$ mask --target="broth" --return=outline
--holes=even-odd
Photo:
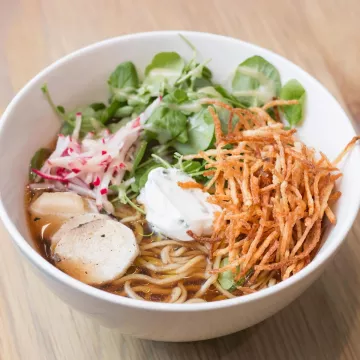
[[[193,242],[185,242],[181,244],[175,241],[170,246],[168,243],[170,239],[161,238],[158,234],[151,233],[150,228],[146,222],[142,214],[139,219],[125,224],[133,230],[139,244],[141,253],[136,259],[134,263],[121,278],[105,285],[95,287],[114,294],[122,296],[128,296],[121,279],[135,275],[145,275],[157,280],[161,280],[174,275],[173,271],[164,271],[160,268],[169,264],[163,262],[161,255],[167,245],[170,256],[169,259],[173,264],[177,261],[183,266],[196,257],[203,256],[203,260],[199,261],[191,270],[178,280],[165,285],[160,285],[152,284],[147,281],[136,279],[131,280],[131,284],[132,290],[145,300],[159,302],[168,302],[171,295],[175,288],[182,288],[182,294],[186,293],[186,297],[184,301],[195,299],[199,300],[197,293],[199,292],[206,281],[206,273],[210,263],[207,258],[207,249],[203,245]],[[27,218],[29,227],[37,250],[47,261],[54,265],[54,260],[51,250],[49,237],[59,229],[63,222],[59,221],[49,222],[38,217],[33,217],[27,210]],[[208,301],[220,300],[226,297],[219,292],[212,284],[201,296],[201,299]],[[122,205],[115,214],[118,221],[136,215],[133,209],[127,205]],[[29,205],[44,191],[32,191],[27,186],[25,194],[25,206],[28,210]],[[153,265],[159,268],[160,272],[149,268]],[[159,246],[150,247],[154,244]],[[160,244],[164,241],[164,245]]]

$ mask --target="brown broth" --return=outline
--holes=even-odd
[[[49,237],[58,230],[62,223],[61,221],[53,222],[36,217],[32,217],[28,209],[30,205],[43,191],[32,191],[26,186],[24,203],[27,215],[27,222],[37,251],[50,263],[55,266],[51,252]],[[204,279],[194,278],[190,276],[183,281],[184,287],[188,290],[188,295],[187,299],[191,299],[205,281]],[[137,228],[136,223],[141,223],[144,236],[141,242],[143,244],[148,244],[157,241],[157,235],[148,236],[151,230],[144,219],[134,223],[130,223],[129,226],[136,234]],[[141,274],[151,276],[157,278],[161,275],[155,273],[144,267],[137,264],[137,260],[135,260],[134,265],[129,268],[124,276],[134,274]],[[149,291],[141,292],[136,293],[147,301],[162,302],[167,300],[168,295],[163,295]],[[123,285],[120,286],[110,283],[102,286],[93,286],[102,290],[116,295],[125,296]],[[220,295],[219,291],[212,285],[202,298],[207,301],[211,301]],[[143,281],[133,281],[130,286],[135,287],[140,285],[145,287],[151,285]],[[179,284],[174,283],[160,287],[170,293],[172,289]],[[161,260],[159,248],[155,248],[151,256],[156,259]],[[132,211],[132,209],[124,206],[122,210],[127,210]],[[195,248],[189,248],[189,251],[197,249]],[[197,270],[204,272],[205,268]],[[42,230],[46,225],[47,227],[45,231]]]

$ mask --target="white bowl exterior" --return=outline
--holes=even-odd
[[[297,285],[279,293],[275,292],[269,296],[261,298],[256,301],[244,303],[240,305],[202,311],[196,310],[186,311],[186,304],[181,311],[156,311],[139,307],[123,306],[96,298],[82,292],[72,291],[60,281],[37,268],[35,272],[57,296],[77,310],[93,317],[103,326],[111,328],[117,328],[122,334],[131,335],[139,338],[158,341],[181,342],[205,340],[230,334],[256,324],[273,315],[294,300],[321,274],[323,267],[322,265]]]
[[[133,61],[139,69],[144,69],[155,53],[162,51],[176,51],[187,58],[191,58],[191,51],[175,32],[138,34],[112,39],[81,50],[55,63],[36,77],[17,95],[4,114],[0,127],[0,167],[6,170],[0,178],[0,189],[1,197],[0,212],[4,223],[22,252],[35,267],[52,290],[72,306],[96,317],[106,326],[119,327],[123,333],[149,339],[171,341],[186,341],[204,339],[224,335],[245,328],[270,316],[294,299],[319,276],[325,265],[339,247],[354,219],[359,208],[360,192],[360,152],[357,147],[347,158],[343,168],[344,177],[338,185],[343,194],[336,208],[338,224],[326,232],[326,242],[313,262],[304,270],[285,282],[267,290],[241,298],[208,304],[179,305],[146,303],[114,296],[89,287],[69,277],[53,267],[32,250],[26,241],[31,242],[23,207],[23,189],[26,182],[29,161],[33,153],[41,146],[46,146],[58,130],[59,122],[44,99],[40,89],[43,83],[47,83],[54,101],[68,109],[82,104],[107,99],[107,78],[118,63],[127,60]],[[249,56],[260,54],[279,69],[283,83],[292,78],[299,80],[307,90],[306,118],[298,133],[302,140],[327,154],[332,160],[355,134],[350,121],[334,98],[314,79],[295,65],[279,56],[260,48],[234,39],[202,33],[183,32],[198,50],[200,60],[211,58],[210,67],[217,82],[228,83],[237,65]]]

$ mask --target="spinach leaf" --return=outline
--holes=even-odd
[[[214,123],[212,117],[206,108],[204,108],[200,111],[189,118],[187,131],[188,135],[188,141],[185,143],[175,142],[174,145],[175,149],[180,153],[185,155],[188,154],[195,154],[202,150],[206,150],[209,146],[213,138],[214,132]]]
[[[185,143],[188,141],[187,128],[187,119],[185,115],[180,111],[171,109],[164,107],[158,107],[153,113],[148,120],[146,124],[147,129],[146,134],[148,138],[155,138],[162,144],[163,144],[171,140],[176,140],[181,143]]]
[[[281,90],[280,98],[286,100],[299,100],[299,104],[295,105],[291,105],[282,107],[282,109],[288,122],[291,127],[296,125],[302,120],[304,111],[304,103],[306,95],[306,92],[302,85],[296,80],[292,79],[285,84]]]
[[[138,75],[135,67],[133,63],[129,61],[127,61],[118,65],[116,69],[111,74],[109,78],[108,83],[111,87],[119,89],[123,89],[128,92],[136,89],[139,85]]]
[[[235,75],[232,82],[232,86],[233,94],[239,101],[248,106],[260,106],[269,101],[274,97],[280,95],[281,84],[280,75],[277,69],[270,63],[261,57],[259,56],[252,56],[237,66]]]
[[[155,55],[150,64],[146,67],[145,72],[145,76],[144,85],[147,85],[153,95],[157,95],[161,93],[163,88],[172,87],[175,83],[182,73],[185,64],[183,60],[180,55],[174,52],[162,52]]]
[[[36,178],[36,174],[35,174],[30,170],[35,169],[40,170],[42,166],[43,166],[45,162],[51,154],[53,152],[49,149],[45,148],[40,148],[34,155],[31,160],[30,165],[29,177],[30,181],[34,181]]]

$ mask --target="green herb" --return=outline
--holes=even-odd
[[[161,164],[163,167],[168,168],[172,168],[172,165],[165,160],[163,159],[159,156],[155,154],[150,155],[153,157],[156,162]]]
[[[188,96],[185,90],[181,89],[176,89],[162,98],[164,103],[173,104],[179,104],[184,103],[184,102],[189,100]]]
[[[145,215],[145,213],[142,208],[141,208],[134,203],[128,196],[126,192],[128,187],[127,185],[123,184],[122,184],[118,186],[114,185],[110,186],[110,189],[114,191],[118,192],[118,197],[113,200],[114,201],[119,201],[123,204],[127,204],[134,208],[137,211]]]
[[[110,106],[103,110],[103,111],[101,114],[100,119],[99,119],[102,124],[106,124],[114,115],[121,105],[121,103],[117,100],[113,100],[110,105]]]
[[[222,288],[231,292],[235,290],[238,286],[243,286],[253,274],[254,273],[254,269],[252,268],[248,270],[244,277],[240,278],[240,280],[236,282],[235,280],[235,276],[239,273],[240,269],[238,265],[236,268],[235,275],[232,270],[228,270],[219,274],[218,281]],[[226,258],[222,259],[221,263],[220,264],[220,268],[221,268],[229,264],[229,260],[227,256]]]
[[[280,98],[286,100],[299,100],[299,104],[295,105],[283,106],[282,109],[287,120],[290,126],[292,127],[298,124],[303,119],[304,111],[304,103],[306,94],[305,90],[301,84],[297,80],[293,79],[285,84],[281,90]]]
[[[68,136],[66,135],[71,135],[74,129],[74,126],[73,126],[66,122],[65,121],[61,127],[59,132],[63,135]]]
[[[65,108],[63,106],[59,105],[58,107],[57,105],[57,109],[61,114],[65,114]]]
[[[151,233],[147,234],[136,232],[136,233],[142,237],[152,237],[150,236],[154,235],[155,231],[153,230]]]
[[[125,105],[125,106],[120,107],[118,108],[113,116],[115,118],[122,118],[126,117],[131,116],[134,110],[134,107]]]
[[[189,118],[187,131],[188,137],[188,141],[185,143],[175,142],[174,145],[175,149],[182,154],[195,154],[202,150],[206,150],[209,146],[213,138],[214,134],[214,123],[212,118],[210,114],[207,109],[203,109],[199,112],[194,114],[193,116]]]
[[[119,122],[113,123],[108,124],[107,127],[111,133],[114,133],[118,131],[121,127],[125,126],[128,122],[132,120],[130,117],[128,117],[120,120]]]
[[[233,106],[243,108],[245,107],[237,98],[228,92],[225,88],[220,85],[215,85],[214,88],[221,96],[222,98],[226,100]]]
[[[132,166],[131,173],[130,171],[130,176],[133,176],[138,166],[142,160],[144,156],[148,143],[147,141],[142,141],[139,146],[135,154],[134,159]]]
[[[131,187],[132,190],[137,193],[138,192],[144,187],[147,181],[149,173],[154,169],[160,167],[164,167],[160,164],[154,161],[147,165],[148,166],[143,167],[136,172],[135,175],[135,183],[132,184]]]
[[[280,94],[281,84],[280,75],[277,69],[270,63],[261,57],[259,56],[253,56],[238,65],[232,83],[233,94],[239,101],[247,106],[260,106],[269,101],[274,97],[276,97]]]
[[[58,116],[61,120],[65,120],[64,116],[63,116],[65,111],[64,108],[65,107],[59,106],[57,107],[54,103],[51,97],[46,83],[41,88],[41,89],[47,100],[53,110]]]
[[[222,132],[225,134],[229,133],[228,132],[228,124],[230,116],[230,112],[226,109],[221,107],[214,106],[216,107],[216,111],[221,123]],[[232,122],[233,127],[238,123],[239,119],[237,115],[233,115]]]
[[[234,285],[235,283],[234,278],[234,274],[231,270],[227,270],[227,271],[222,272],[219,274],[218,281],[222,288],[226,290],[227,290],[231,289]],[[227,257],[223,259],[222,260],[220,264],[220,268],[224,267],[228,265],[229,261],[228,257]]]
[[[157,95],[163,93],[164,88],[172,87],[181,75],[185,64],[183,60],[180,55],[174,52],[162,52],[155,55],[150,64],[146,67],[145,72],[145,76],[144,85],[147,85],[153,95]]]
[[[161,145],[171,140],[175,140],[181,143],[185,143],[188,141],[187,126],[187,118],[182,112],[178,110],[174,110],[164,107],[158,107],[153,113],[146,123],[146,133],[148,138],[153,139],[157,139]]]
[[[103,110],[107,107],[106,106],[104,103],[97,102],[99,103],[93,103],[88,106],[94,110],[94,111],[98,111]],[[65,113],[65,110],[64,111]]]
[[[111,87],[119,89],[123,89],[124,91],[129,92],[137,89],[139,85],[138,75],[135,67],[133,63],[129,61],[119,64],[109,78],[108,83]]]
[[[200,64],[196,64],[193,68],[188,70],[181,78],[176,81],[176,85],[178,85],[189,79],[190,81],[190,88],[194,88],[194,83],[196,79],[202,79],[203,77],[203,70],[206,64],[210,62],[210,58],[204,62]]]
[[[182,161],[181,167],[180,169],[190,175],[193,173],[198,173],[203,166],[204,165],[200,162],[195,160],[187,160],[183,162]]]
[[[51,154],[52,150],[45,148],[40,148],[34,155],[31,160],[30,165],[29,179],[33,181],[35,180],[37,175],[32,172],[31,170],[33,169],[40,170],[44,164],[45,162]]]

